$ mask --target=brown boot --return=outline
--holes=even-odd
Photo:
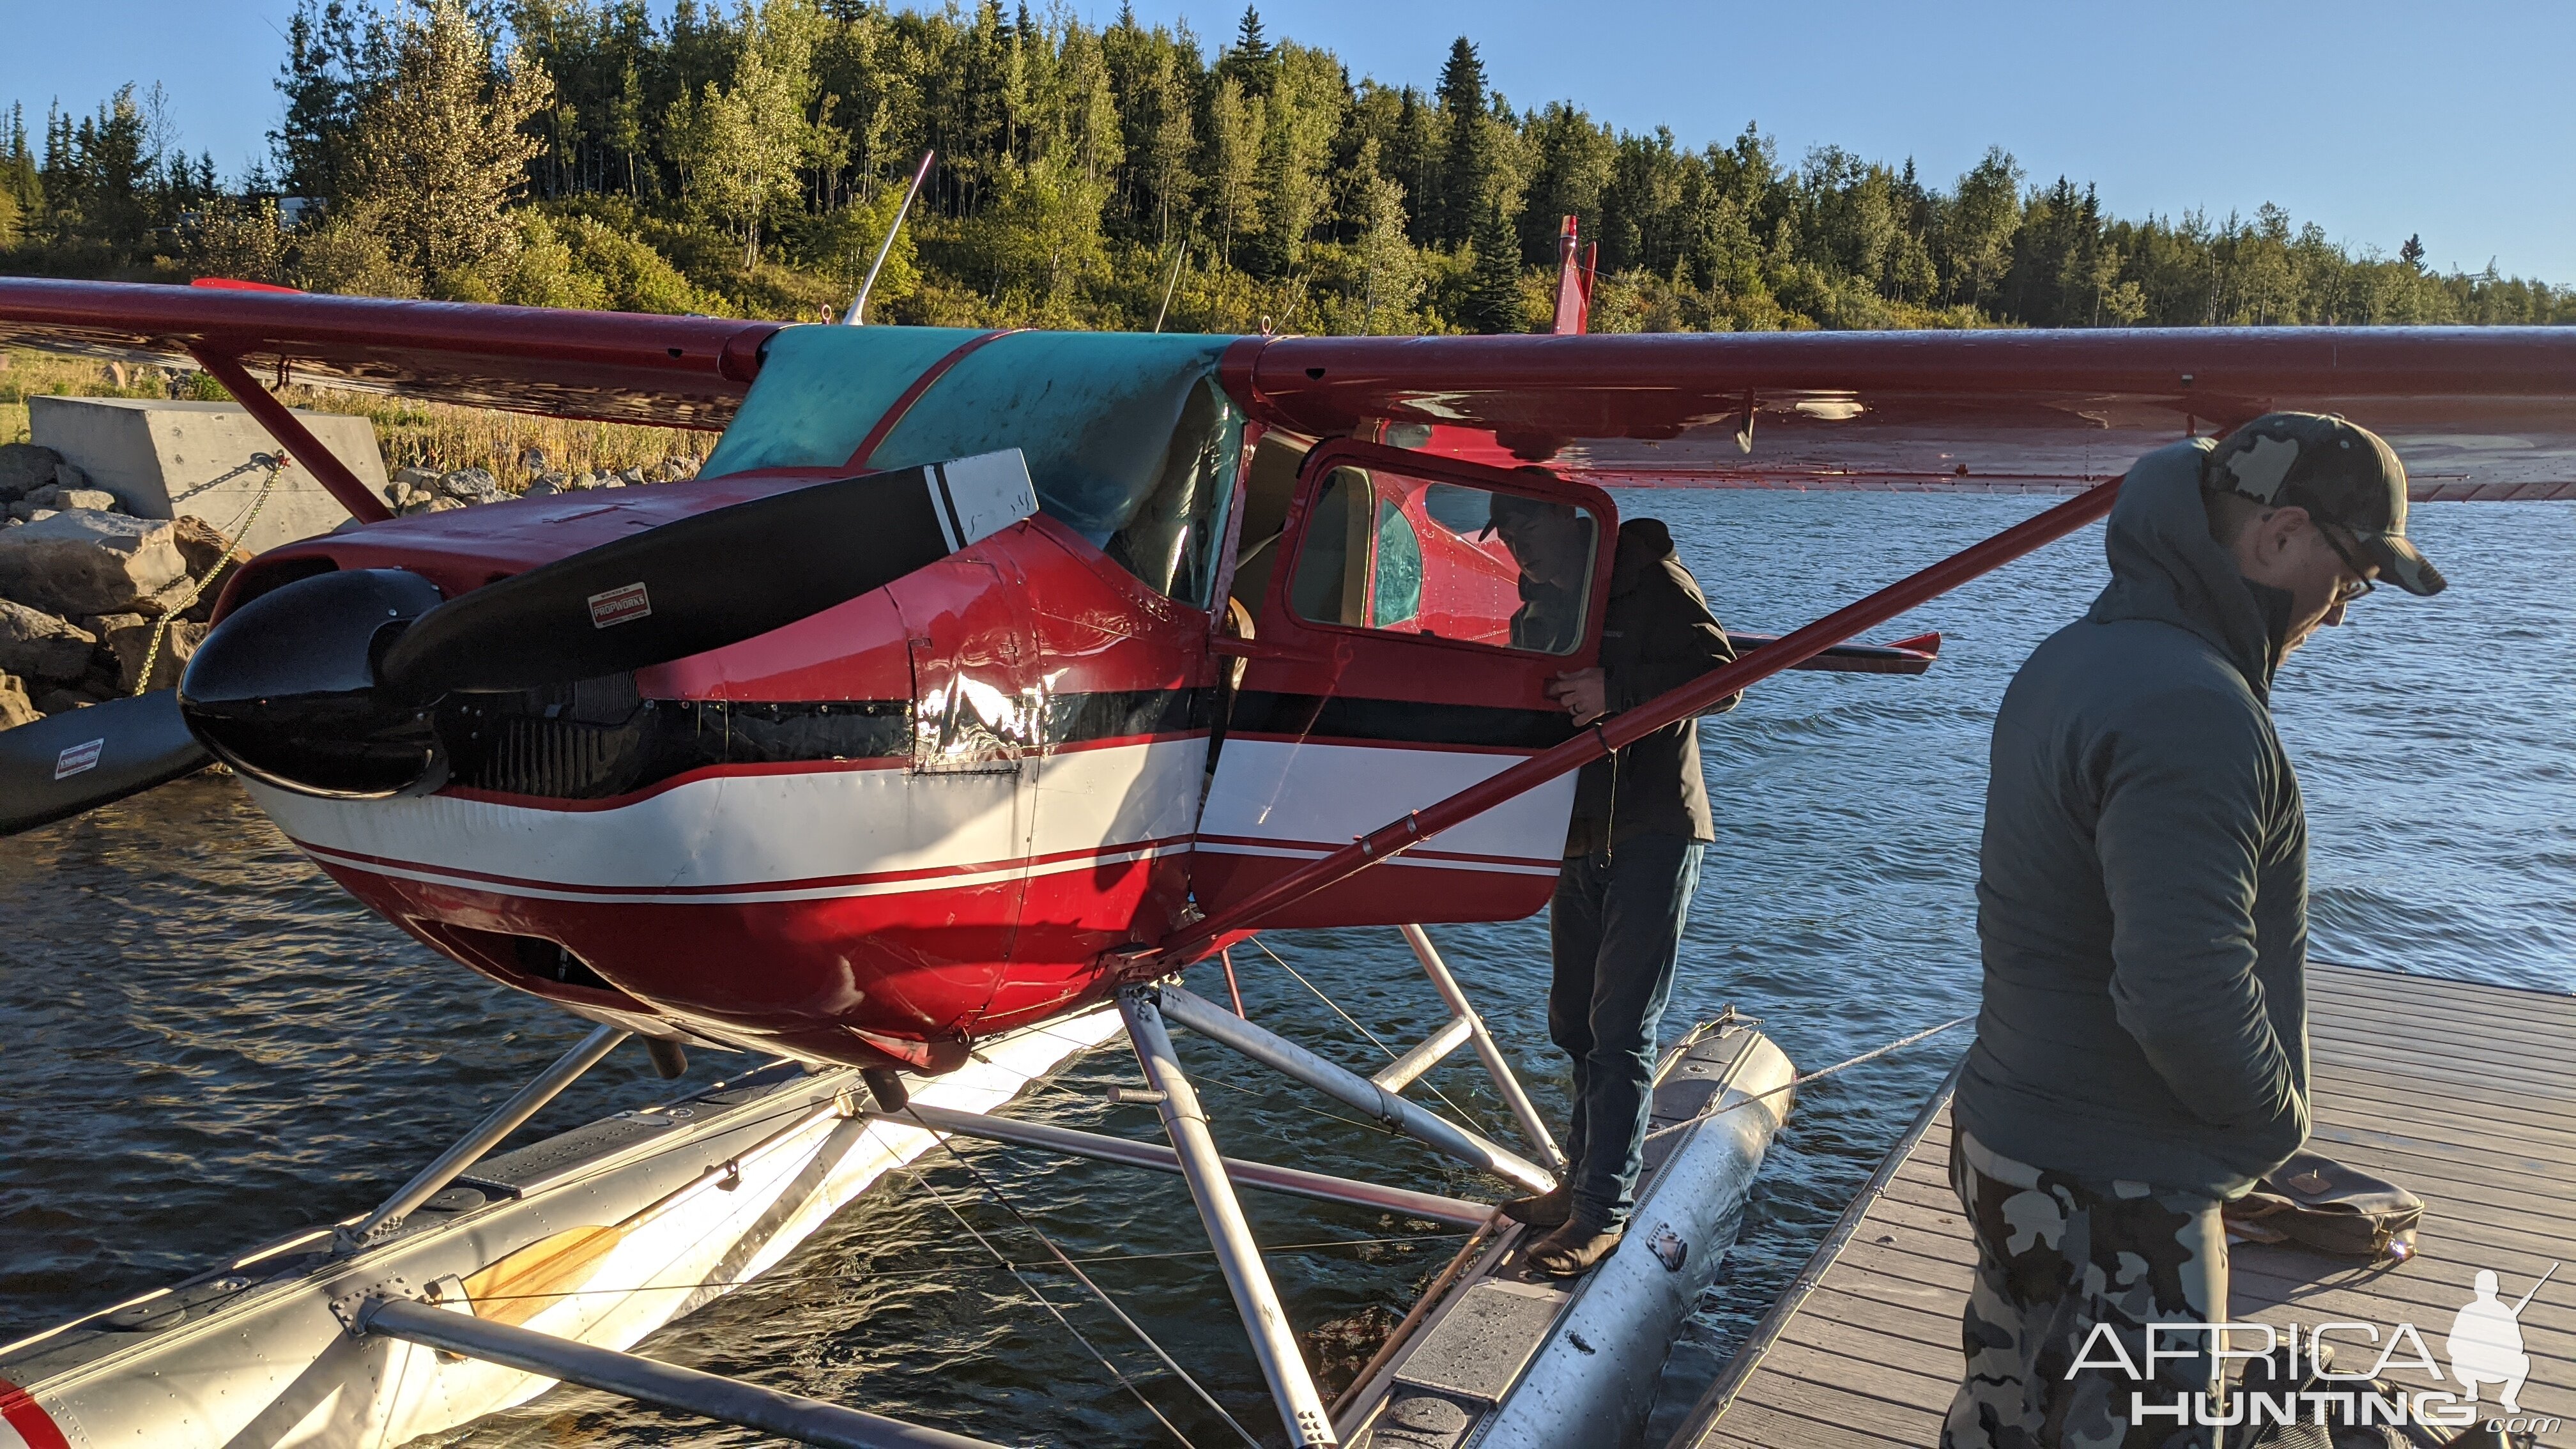
[[[1542,1229],[1552,1229],[1562,1226],[1571,1216],[1571,1197],[1569,1188],[1561,1184],[1547,1193],[1511,1199],[1500,1205],[1499,1211],[1508,1219]]]
[[[1550,1278],[1571,1278],[1587,1272],[1615,1251],[1623,1235],[1623,1228],[1596,1229],[1570,1220],[1529,1248],[1525,1259],[1533,1275]]]

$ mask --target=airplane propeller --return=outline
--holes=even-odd
[[[180,713],[175,690],[168,688],[56,714],[0,732],[0,835],[14,834],[58,821],[192,773],[214,758],[190,732]]]
[[[398,569],[337,570],[285,583],[232,610],[197,649],[178,689],[68,713],[0,734],[0,835],[55,821],[187,773],[216,758],[271,786],[324,797],[375,798],[434,790],[446,781],[446,760],[434,726],[437,704],[452,693],[504,693],[624,672],[731,645],[787,625],[883,586],[1035,512],[1036,500],[1021,454],[1012,451],[822,483],[685,517],[446,600],[424,576]]]

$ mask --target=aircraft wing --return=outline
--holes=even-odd
[[[2213,328],[1375,338],[1244,338],[1227,354],[1229,381],[1265,421],[1320,436],[1353,433],[1501,464],[1538,461],[1602,484],[2064,492],[2121,472],[2135,456],[2176,437],[2219,430],[2276,407],[2339,412],[2391,438],[2424,498],[2576,497],[2576,328]],[[0,278],[0,342],[174,363],[204,349],[240,359],[254,374],[516,411],[715,429],[729,421],[780,323],[132,284]],[[948,364],[902,362],[927,388]]]
[[[223,286],[185,286],[0,278],[0,343],[187,367],[197,349],[232,357],[265,382],[292,381],[514,411],[712,430],[725,426],[758,368],[759,346],[781,323],[348,297]]]
[[[2194,432],[2207,434],[2277,408],[2338,412],[2387,436],[2408,465],[2418,498],[2576,497],[2576,328],[2299,328],[1277,339],[1249,367],[1257,404],[1298,430],[1330,435],[1388,420],[1389,440],[1503,463],[1542,460],[1601,484],[2064,492],[2119,473],[2143,451]]]

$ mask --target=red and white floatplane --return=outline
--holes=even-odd
[[[0,278],[0,340],[124,357],[189,358],[222,381],[358,524],[270,551],[235,572],[181,686],[0,732],[0,829],[30,829],[222,761],[285,834],[356,898],[447,958],[597,1024],[585,1042],[361,1218],[287,1236],[191,1278],[0,1348],[0,1445],[383,1445],[458,1427],[567,1380],[823,1445],[969,1444],[958,1435],[676,1367],[628,1351],[653,1329],[762,1272],[886,1172],[956,1135],[1181,1174],[1292,1445],[1605,1443],[1637,1433],[1670,1339],[1710,1279],[1766,1145],[1790,1108],[1791,1063],[1752,1023],[1707,1022],[1665,1057],[1634,1246],[1575,1284],[1531,1280],[1489,1203],[1224,1156],[1170,1041],[1185,1027],[1516,1191],[1549,1187],[1562,1164],[1546,1127],[1425,927],[1526,917],[1550,896],[1577,767],[1790,667],[1919,673],[1939,640],[1859,645],[1859,634],[2103,516],[2128,458],[2281,406],[2342,411],[2389,436],[2429,486],[2508,491],[2560,481],[2576,421],[2576,332],[2509,329],[1582,336],[1587,277],[1569,248],[1556,336],[1453,338],[1201,337],[815,326]],[[1543,686],[1596,658],[1619,514],[1605,482],[2066,493],[2023,522],[1637,708],[1577,730]],[[285,377],[526,411],[723,431],[696,481],[393,518],[261,383]],[[1295,1193],[1472,1231],[1467,1245],[1336,1404],[1319,1393],[1236,1194]],[[1401,930],[1448,1013],[1437,1032],[1365,1075],[1183,987],[1180,972],[1260,932],[1312,925]],[[687,1046],[747,1051],[766,1061],[714,1087],[498,1153],[539,1105],[630,1036],[673,1074]],[[998,1111],[1073,1054],[1117,1038],[1131,1048],[1165,1142],[1082,1133]],[[1413,1101],[1407,1088],[1461,1047],[1478,1057],[1519,1128],[1510,1146]],[[1510,534],[1537,517],[1572,554],[1534,572]]]

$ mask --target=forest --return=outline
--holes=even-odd
[[[879,251],[923,152],[938,160],[874,287],[869,320],[920,324],[1330,333],[1516,332],[1546,327],[1562,217],[1600,244],[1594,331],[2576,322],[2576,288],[2485,273],[2432,273],[2417,239],[2354,251],[2268,204],[2251,216],[2109,216],[2089,184],[2031,179],[2001,145],[1947,182],[1828,145],[1789,160],[1758,126],[1703,144],[1605,127],[1571,99],[1521,106],[1492,88],[1471,38],[1456,39],[1428,87],[1353,77],[1331,50],[1272,35],[1249,7],[1222,45],[1124,13],[1105,27],[987,0],[930,11],[838,0],[747,0],[731,11],[683,0],[663,19],[640,0],[302,0],[287,30],[270,158],[233,177],[187,151],[158,86],[130,85],[84,109],[21,97],[0,119],[0,273],[174,281],[215,274],[331,292],[803,319],[838,316]]]

